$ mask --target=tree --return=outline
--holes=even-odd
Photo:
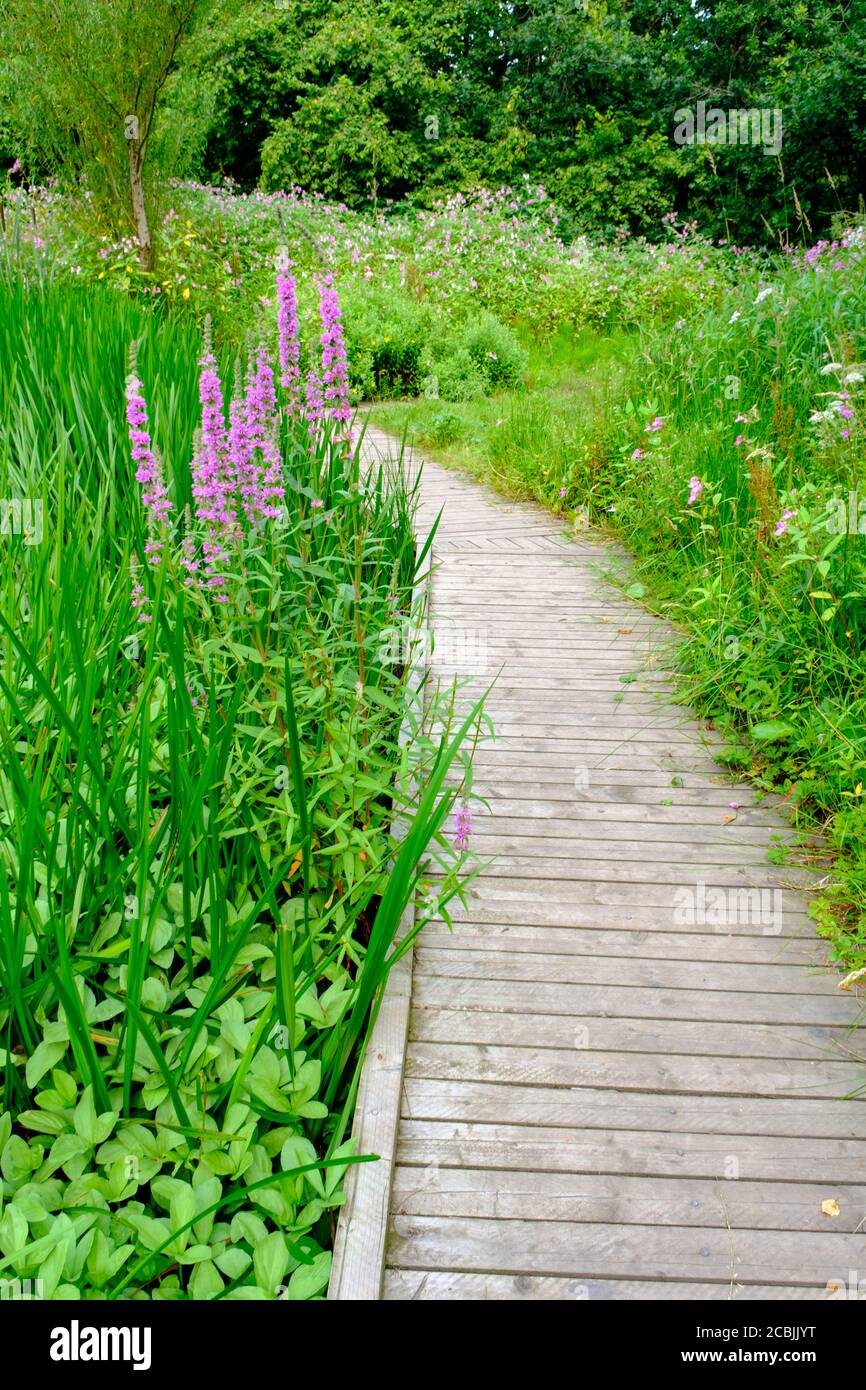
[[[1,35],[6,54],[6,76],[15,110],[12,122],[24,139],[30,160],[84,182],[100,216],[116,230],[131,233],[137,240],[141,264],[149,269],[154,261],[148,204],[148,158],[159,101],[186,38],[204,8],[199,0],[9,0],[4,10]]]

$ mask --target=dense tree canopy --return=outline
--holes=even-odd
[[[653,235],[666,211],[697,218],[704,230],[739,242],[807,237],[826,232],[835,213],[858,210],[866,179],[866,0],[797,0],[770,7],[761,0],[537,0],[514,4],[492,0],[234,0],[185,59],[176,83],[208,85],[189,149],[204,149],[197,171],[202,177],[230,176],[243,187],[300,185],[357,206],[410,196],[426,203],[444,190],[537,177],[560,201],[578,230],[609,232],[621,224]],[[676,144],[677,111],[707,109],[758,111],[777,123],[781,141]]]

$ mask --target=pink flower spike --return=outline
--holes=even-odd
[[[784,534],[788,531],[788,522],[796,515],[795,511],[786,508],[776,525],[774,535],[778,537]]]
[[[467,804],[464,802],[455,808],[455,828],[454,843],[455,849],[462,853],[466,851],[470,835],[473,827],[472,814]]]
[[[320,281],[320,314],[323,332],[321,336],[323,403],[327,408],[333,421],[347,425],[351,418],[347,360],[339,296],[333,286],[333,277],[329,274]]]
[[[278,312],[279,353],[281,372],[281,384],[287,398],[287,410],[290,415],[295,415],[300,409],[300,371],[299,367],[300,353],[297,302],[295,278],[286,270],[279,273],[277,285]]]
[[[146,552],[149,564],[158,564],[162,557],[167,521],[172,508],[163,477],[159,456],[151,442],[146,405],[141,383],[137,376],[133,349],[131,367],[126,386],[128,434],[131,446],[131,457],[136,466],[135,480],[142,486],[141,496],[147,517],[148,537]]]
[[[688,506],[693,505],[704,489],[704,484],[697,476],[693,476],[689,481],[690,492],[688,499]]]

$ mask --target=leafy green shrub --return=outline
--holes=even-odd
[[[358,398],[381,398],[419,394],[423,383],[425,351],[431,328],[430,309],[404,296],[363,284],[349,283],[343,295],[351,385]]]
[[[514,332],[490,313],[484,313],[469,319],[460,332],[458,340],[461,349],[465,349],[477,370],[486,382],[488,391],[520,387],[528,364],[528,355],[519,342]]]
[[[427,417],[421,427],[415,432],[414,437],[420,445],[437,448],[448,447],[462,436],[463,422],[460,416],[454,412],[445,410],[436,410]]]
[[[434,394],[446,401],[457,402],[472,400],[485,395],[489,389],[488,378],[470,353],[468,347],[459,347],[449,356],[440,361],[435,362],[432,377],[432,387]]]

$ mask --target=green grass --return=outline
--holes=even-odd
[[[52,280],[0,280],[0,476],[3,496],[41,504],[41,535],[4,534],[0,640],[0,1056],[2,1067],[0,1277],[41,1279],[46,1298],[310,1298],[323,1294],[346,1164],[360,1160],[348,1135],[363,1050],[395,949],[397,924],[433,860],[444,877],[436,907],[444,915],[466,872],[445,834],[469,719],[456,729],[445,700],[424,706],[410,638],[398,662],[387,656],[389,631],[419,623],[425,550],[415,551],[414,495],[395,469],[362,477],[356,454],[335,446],[309,447],[305,428],[282,427],[288,503],[282,525],[246,541],[230,576],[233,603],[224,610],[184,580],[174,557],[152,571],[142,564],[146,534],[126,437],[123,390],[128,343],[139,342],[138,369],[178,510],[190,499],[189,456],[198,408],[198,337],[191,325],[150,313],[123,297]],[[149,591],[152,622],[139,625],[129,597],[133,571]],[[391,832],[397,813],[408,823],[399,843]]]

